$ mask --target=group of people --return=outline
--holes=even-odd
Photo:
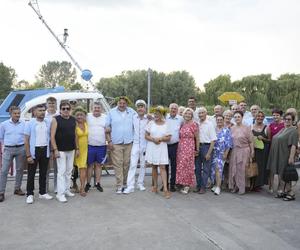
[[[129,194],[134,192],[136,187],[142,191],[146,190],[144,182],[146,163],[152,167],[152,193],[162,191],[166,199],[171,198],[171,192],[178,191],[186,195],[191,191],[204,195],[209,188],[215,195],[220,195],[222,189],[229,189],[232,193],[245,194],[246,190],[259,192],[264,185],[268,185],[272,193],[274,176],[278,175],[279,183],[275,197],[288,201],[296,199],[291,184],[283,182],[282,176],[286,167],[293,164],[299,152],[299,142],[300,126],[296,124],[297,114],[296,109],[289,109],[284,113],[278,109],[272,110],[273,122],[267,126],[264,112],[255,104],[248,110],[245,101],[226,110],[220,105],[215,106],[213,115],[209,116],[205,107],[196,107],[195,97],[188,98],[187,107],[180,107],[175,103],[171,103],[168,110],[161,106],[154,107],[148,115],[145,100],[136,100],[134,109],[128,106],[128,97],[122,96],[117,99],[117,106],[105,113],[100,103],[94,101],[91,114],[80,106],[71,105],[70,102],[60,102],[59,112],[56,111],[56,98],[48,97],[46,105],[37,105],[34,110],[34,118],[27,122],[20,120],[20,108],[10,107],[11,118],[0,125],[0,140],[3,146],[2,168],[0,174],[0,202],[4,201],[7,176],[13,159],[16,159],[16,179],[14,195],[25,195],[21,188],[24,164],[27,160],[28,175],[27,180],[26,201],[29,205],[34,202],[34,182],[37,166],[39,166],[39,198],[49,200],[54,199],[49,193],[49,169],[54,169],[54,191],[59,202],[66,202],[67,198],[76,195],[70,190],[72,171],[78,169],[80,180],[79,194],[85,197],[91,188],[91,177],[95,173],[95,186],[98,191],[103,192],[101,181],[102,166],[107,162],[107,154],[111,159],[116,179],[116,194]],[[258,175],[247,179],[246,167],[253,161],[257,163]],[[161,174],[162,186],[158,186],[158,174]],[[136,182],[135,175],[139,164],[139,175]]]

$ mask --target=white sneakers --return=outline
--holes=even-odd
[[[70,197],[74,197],[75,195],[75,194],[71,192],[70,192],[68,189],[65,193],[66,196]]]
[[[133,193],[134,192],[134,188],[128,188],[128,187],[122,192],[125,194]]]
[[[221,191],[220,187],[216,187],[214,193],[216,195],[220,195]]]
[[[122,192],[122,187],[119,187],[118,189],[117,187],[116,194],[122,194],[123,190]]]
[[[27,195],[26,202],[28,204],[32,204],[34,201],[33,195],[29,195],[28,197]]]
[[[183,194],[188,194],[190,188],[187,186],[186,186],[179,191]]]
[[[46,193],[43,195],[39,194],[39,197],[40,199],[51,200],[53,199],[53,197],[47,193]]]
[[[60,202],[64,203],[68,201],[67,200],[65,196],[66,195],[56,195],[56,199]]]
[[[211,189],[212,192],[216,192],[215,191],[217,187],[218,186],[213,186]]]
[[[143,184],[138,184],[138,189],[141,191],[145,191],[146,189]]]

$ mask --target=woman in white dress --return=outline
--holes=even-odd
[[[146,161],[152,165],[152,175],[153,183],[152,192],[157,193],[158,167],[160,168],[160,172],[163,184],[164,194],[165,198],[170,198],[170,194],[167,187],[167,175],[165,165],[169,164],[167,143],[171,137],[171,133],[170,133],[166,122],[164,118],[166,111],[161,105],[153,109],[154,116],[154,120],[147,124],[145,137],[148,141],[146,151]]]

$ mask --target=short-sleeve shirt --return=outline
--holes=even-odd
[[[96,117],[92,114],[88,114],[87,117],[87,123],[89,128],[88,141],[88,145],[95,146],[102,146],[106,144],[105,132],[106,120],[106,115],[104,114],[102,114],[98,117]]]
[[[217,140],[217,136],[216,133],[215,128],[212,122],[207,118],[206,120],[202,122],[200,120],[199,125],[199,133],[200,143],[210,143]]]

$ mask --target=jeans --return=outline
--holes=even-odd
[[[28,168],[27,187],[27,196],[32,195],[34,195],[34,182],[37,165],[39,166],[39,194],[41,194],[42,195],[46,193],[46,178],[49,160],[49,158],[47,158],[47,148],[46,146],[44,147],[36,147],[35,150],[35,156],[34,163],[32,164],[28,164]]]
[[[0,193],[4,193],[6,188],[7,178],[8,173],[10,167],[13,162],[13,159],[15,159],[16,165],[16,173],[15,186],[15,190],[17,190],[21,188],[22,181],[23,175],[23,171],[25,163],[26,157],[25,148],[26,147],[23,146],[19,147],[4,147],[4,149],[2,157],[2,168],[0,174]]]
[[[209,144],[201,144],[198,157],[196,157],[195,162],[195,172],[197,184],[197,188],[200,189],[200,188],[205,189],[207,184],[209,175],[210,175],[211,169],[211,159],[207,161],[205,158],[210,146]],[[211,156],[213,154],[212,152]]]
[[[178,143],[173,143],[175,144],[169,144],[168,147],[168,154],[170,161],[171,172],[170,185],[172,187],[174,187],[176,182],[176,159],[177,153]],[[167,167],[167,179],[169,183],[169,172]]]

